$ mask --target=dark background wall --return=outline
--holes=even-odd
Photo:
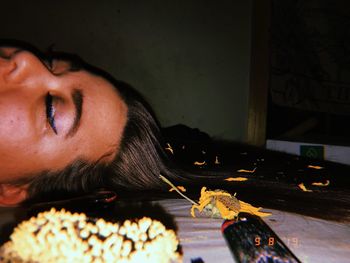
[[[181,123],[198,128],[214,136],[226,139],[244,141],[246,134],[248,104],[251,16],[251,1],[198,1],[194,0],[182,1],[132,1],[128,0],[114,1],[52,1],[39,0],[35,1],[1,1],[0,30],[0,38],[13,38],[27,41],[43,49],[55,43],[55,49],[76,53],[89,62],[108,71],[117,78],[128,82],[145,95],[155,110],[163,126],[167,126]]]
[[[273,0],[272,4],[271,27],[271,40],[270,91],[267,128],[267,137],[272,138],[346,145],[350,145],[350,17],[350,2],[345,0],[320,0],[316,1],[312,0],[297,1],[293,0]]]

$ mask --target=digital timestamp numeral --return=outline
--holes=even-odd
[[[271,237],[263,239],[261,237],[257,236],[256,236],[254,240],[255,246],[259,246],[263,245],[274,246],[276,243],[276,239],[275,237]],[[295,237],[287,237],[282,239],[286,241],[285,242],[287,246],[291,246],[298,247],[299,245],[299,239]]]
[[[265,245],[265,242],[262,242],[262,239],[259,237],[255,237],[255,246],[258,246]],[[268,241],[266,242],[268,246],[272,246],[275,245],[275,239],[274,237],[270,237],[266,240]]]
[[[299,247],[299,239],[295,237],[287,237],[285,238],[284,238],[286,245],[289,246]]]

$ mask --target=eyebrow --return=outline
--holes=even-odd
[[[66,135],[66,138],[74,136],[74,135],[77,131],[79,128],[82,114],[82,110],[83,104],[84,99],[82,91],[78,89],[74,89],[71,94],[71,95],[75,110],[74,119],[73,123],[71,127]]]

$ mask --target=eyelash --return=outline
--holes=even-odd
[[[55,134],[57,134],[57,129],[55,123],[55,111],[56,111],[54,106],[53,105],[53,101],[55,98],[49,93],[48,93],[45,98],[46,116],[48,122]]]

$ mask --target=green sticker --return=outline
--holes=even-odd
[[[306,145],[300,145],[300,155],[305,157],[317,159],[324,159],[324,146]]]

